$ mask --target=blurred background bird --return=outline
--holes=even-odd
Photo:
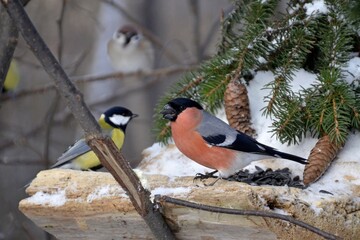
[[[12,60],[7,74],[5,79],[4,84],[2,91],[3,92],[11,92],[15,90],[18,85],[20,80],[20,76],[16,61],[14,60]]]
[[[85,139],[80,139],[72,146],[65,152],[59,157],[57,161],[51,168],[62,168],[80,170],[96,170],[102,167],[101,163],[95,154],[91,149],[86,143]],[[111,137],[117,147],[120,149],[122,148],[125,138],[125,133],[127,125],[132,119],[138,116],[137,114],[133,114],[131,111],[126,108],[117,106],[118,107],[113,107],[104,112],[100,117],[98,121],[103,133]]]
[[[108,42],[107,47],[107,53],[109,57],[111,63],[113,67],[116,71],[120,71],[124,73],[134,72],[139,71],[148,71],[153,69],[154,65],[154,57],[155,55],[153,46],[151,42],[146,38],[134,27],[130,25],[124,25],[115,32],[112,37]]]
[[[302,164],[306,164],[306,159],[290,154],[278,151],[271,147],[261,143],[249,136],[236,130],[218,118],[205,111],[199,103],[187,98],[176,98],[167,103],[161,112],[164,118],[170,120],[172,136],[177,147],[184,155],[196,162],[206,167],[219,171],[221,177],[228,177],[248,165],[253,161],[264,159],[264,155],[273,158],[280,158],[297,162]]]

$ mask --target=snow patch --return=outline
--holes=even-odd
[[[202,166],[191,160],[182,154],[176,147],[172,142],[168,146],[164,146],[159,143],[155,143],[150,147],[143,151],[143,155],[144,157],[141,163],[140,168],[144,174],[158,174],[165,175],[171,178],[179,176],[195,176],[196,173],[201,173],[205,171],[213,171],[210,169]],[[156,159],[156,161],[153,160]]]
[[[306,15],[309,16],[315,14],[324,14],[328,13],[328,9],[324,1],[322,0],[315,0],[310,3],[308,3],[304,4],[304,8],[306,9]]]
[[[42,205],[46,205],[56,207],[63,206],[66,202],[67,200],[65,190],[61,190],[53,193],[46,193],[42,191],[36,192],[35,194],[28,198],[27,199],[28,202],[33,204]]]
[[[190,193],[191,189],[190,187],[177,187],[173,188],[169,187],[160,187],[153,189],[151,192],[152,197],[154,197],[156,195],[178,195],[176,196],[184,195],[184,196],[189,193]]]
[[[101,199],[105,197],[119,196],[122,197],[128,197],[125,193],[120,187],[116,186],[104,185],[106,186],[102,186],[95,189],[93,193],[92,193],[87,196],[87,202],[90,203],[94,201],[94,200]]]

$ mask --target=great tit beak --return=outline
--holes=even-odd
[[[132,114],[131,118],[135,118],[139,116],[138,114]]]
[[[173,108],[168,104],[166,104],[163,109],[160,113],[163,114],[163,118],[166,119],[171,120],[169,121],[174,121],[176,119],[177,115],[176,110]]]

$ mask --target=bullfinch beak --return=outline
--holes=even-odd
[[[163,108],[163,110],[159,113],[163,114],[163,118],[168,119],[166,120],[174,121],[176,119],[177,113],[175,109],[173,108],[168,104],[166,104]]]

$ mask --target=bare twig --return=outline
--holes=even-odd
[[[58,62],[52,54],[43,40],[38,33],[18,0],[1,0],[1,2],[6,8],[10,17],[11,17],[31,50],[41,63],[46,71],[54,81],[59,94],[66,100],[67,104],[74,116],[85,132],[87,141],[89,145],[99,158],[102,163],[114,177],[127,193],[136,210],[145,221],[157,239],[175,239],[175,238],[159,211],[153,211],[153,203],[149,200],[150,193],[144,189],[136,174],[132,170],[129,163],[126,161],[112,140],[101,133],[100,128],[84,102],[82,94],[72,83]]]
[[[269,212],[253,210],[242,210],[225,208],[206,205],[169,197],[167,196],[155,195],[155,203],[161,204],[165,202],[186,207],[202,210],[212,212],[229,214],[236,215],[256,216],[280,219],[291,223],[304,228],[321,236],[327,239],[339,240],[341,238],[330,233],[328,233],[306,223],[296,219],[290,216]]]
[[[66,0],[62,0],[62,2],[61,6],[59,19],[57,21],[58,29],[59,41],[57,54],[58,56],[58,60],[60,64],[62,64],[62,60],[63,46],[64,46],[63,41],[64,40],[63,33],[63,22],[65,14],[66,6]]]
[[[38,157],[34,159],[29,159],[29,157],[19,159],[19,157],[12,158],[8,158],[2,157],[4,158],[0,158],[0,165],[13,166],[17,166],[22,165],[27,166],[27,165],[31,166],[38,165],[42,165],[43,167],[43,161],[39,160],[39,158]]]
[[[158,77],[150,79],[150,80],[143,82],[139,82],[138,84],[124,88],[121,89],[112,95],[110,95],[102,99],[96,99],[96,101],[92,103],[90,103],[91,107],[97,106],[109,101],[123,97],[137,91],[139,91],[142,89],[148,88],[158,83],[167,79],[165,76],[166,75],[162,76],[159,75]],[[178,71],[175,71],[171,73],[175,73]]]
[[[37,133],[43,128],[43,124],[39,124],[38,126],[32,129],[26,133],[17,135],[14,138],[0,144],[0,151],[4,149],[6,149],[14,145],[20,145],[23,139],[25,139]]]
[[[46,119],[33,128],[23,133],[19,133],[6,141],[2,141],[2,143],[0,145],[0,151],[1,151],[10,147],[14,145],[21,146],[25,146],[25,140],[29,138],[29,137],[38,134],[42,129],[43,131],[45,124],[46,126]],[[67,115],[58,120],[54,120],[53,124],[60,124],[64,122],[68,122],[71,115],[69,114],[67,114]]]
[[[221,11],[219,20],[214,21],[205,38],[201,45],[201,50],[200,48],[201,56],[204,57],[205,53],[205,52],[211,42],[213,38],[219,36],[215,33],[218,31],[222,32],[221,27],[223,24],[224,19],[224,15],[228,15],[234,8],[234,6],[233,5],[224,10]],[[222,39],[224,36],[224,34],[220,34]],[[223,42],[223,40],[219,41],[222,42]]]
[[[49,155],[50,149],[51,135],[53,127],[54,119],[59,103],[60,99],[58,93],[56,92],[47,114],[46,115],[45,133],[44,150],[43,158],[45,162],[45,167],[49,169],[50,163]],[[59,40],[57,56],[58,54],[58,60],[61,65],[63,65],[62,57],[63,47],[64,46],[63,41],[63,21],[65,13],[66,5],[66,0],[62,0],[59,19],[57,20],[58,30]]]
[[[155,69],[151,71],[145,72],[140,71],[136,72],[126,73],[118,72],[96,76],[87,76],[73,77],[71,78],[74,82],[79,83],[84,83],[102,80],[116,79],[120,79],[120,80],[132,77],[144,78],[147,77],[163,77],[182,72],[193,70],[197,68],[199,66],[195,65],[191,65],[187,66],[175,66],[163,68]]]
[[[44,149],[43,159],[45,164],[45,167],[48,168],[50,167],[50,159],[49,155],[50,149],[51,135],[54,124],[54,117],[56,113],[59,103],[59,94],[56,92],[53,100],[45,117],[45,125],[44,123],[45,130]]]
[[[163,77],[178,73],[183,72],[194,70],[199,66],[195,65],[191,65],[189,66],[177,66],[164,68],[156,69],[150,72],[141,72],[125,73],[119,72],[101,75],[93,76],[86,76],[72,77],[71,80],[77,84],[88,83],[97,81],[112,80],[123,80],[129,77],[133,77],[135,76],[140,78],[145,77],[150,77],[163,78],[158,80],[161,81],[167,79]],[[12,96],[6,96],[8,95],[1,96],[0,100],[5,101],[3,102],[10,100],[17,99],[31,95],[35,94],[39,94],[56,89],[54,84],[47,84],[47,85],[36,88],[24,90],[13,94]]]
[[[189,0],[189,4],[191,11],[192,14],[194,18],[193,23],[193,31],[194,45],[196,53],[196,62],[199,62],[202,58],[201,53],[201,49],[200,42],[201,42],[200,35],[201,37],[200,28],[200,22],[201,18],[200,16],[199,1],[197,0]]]

